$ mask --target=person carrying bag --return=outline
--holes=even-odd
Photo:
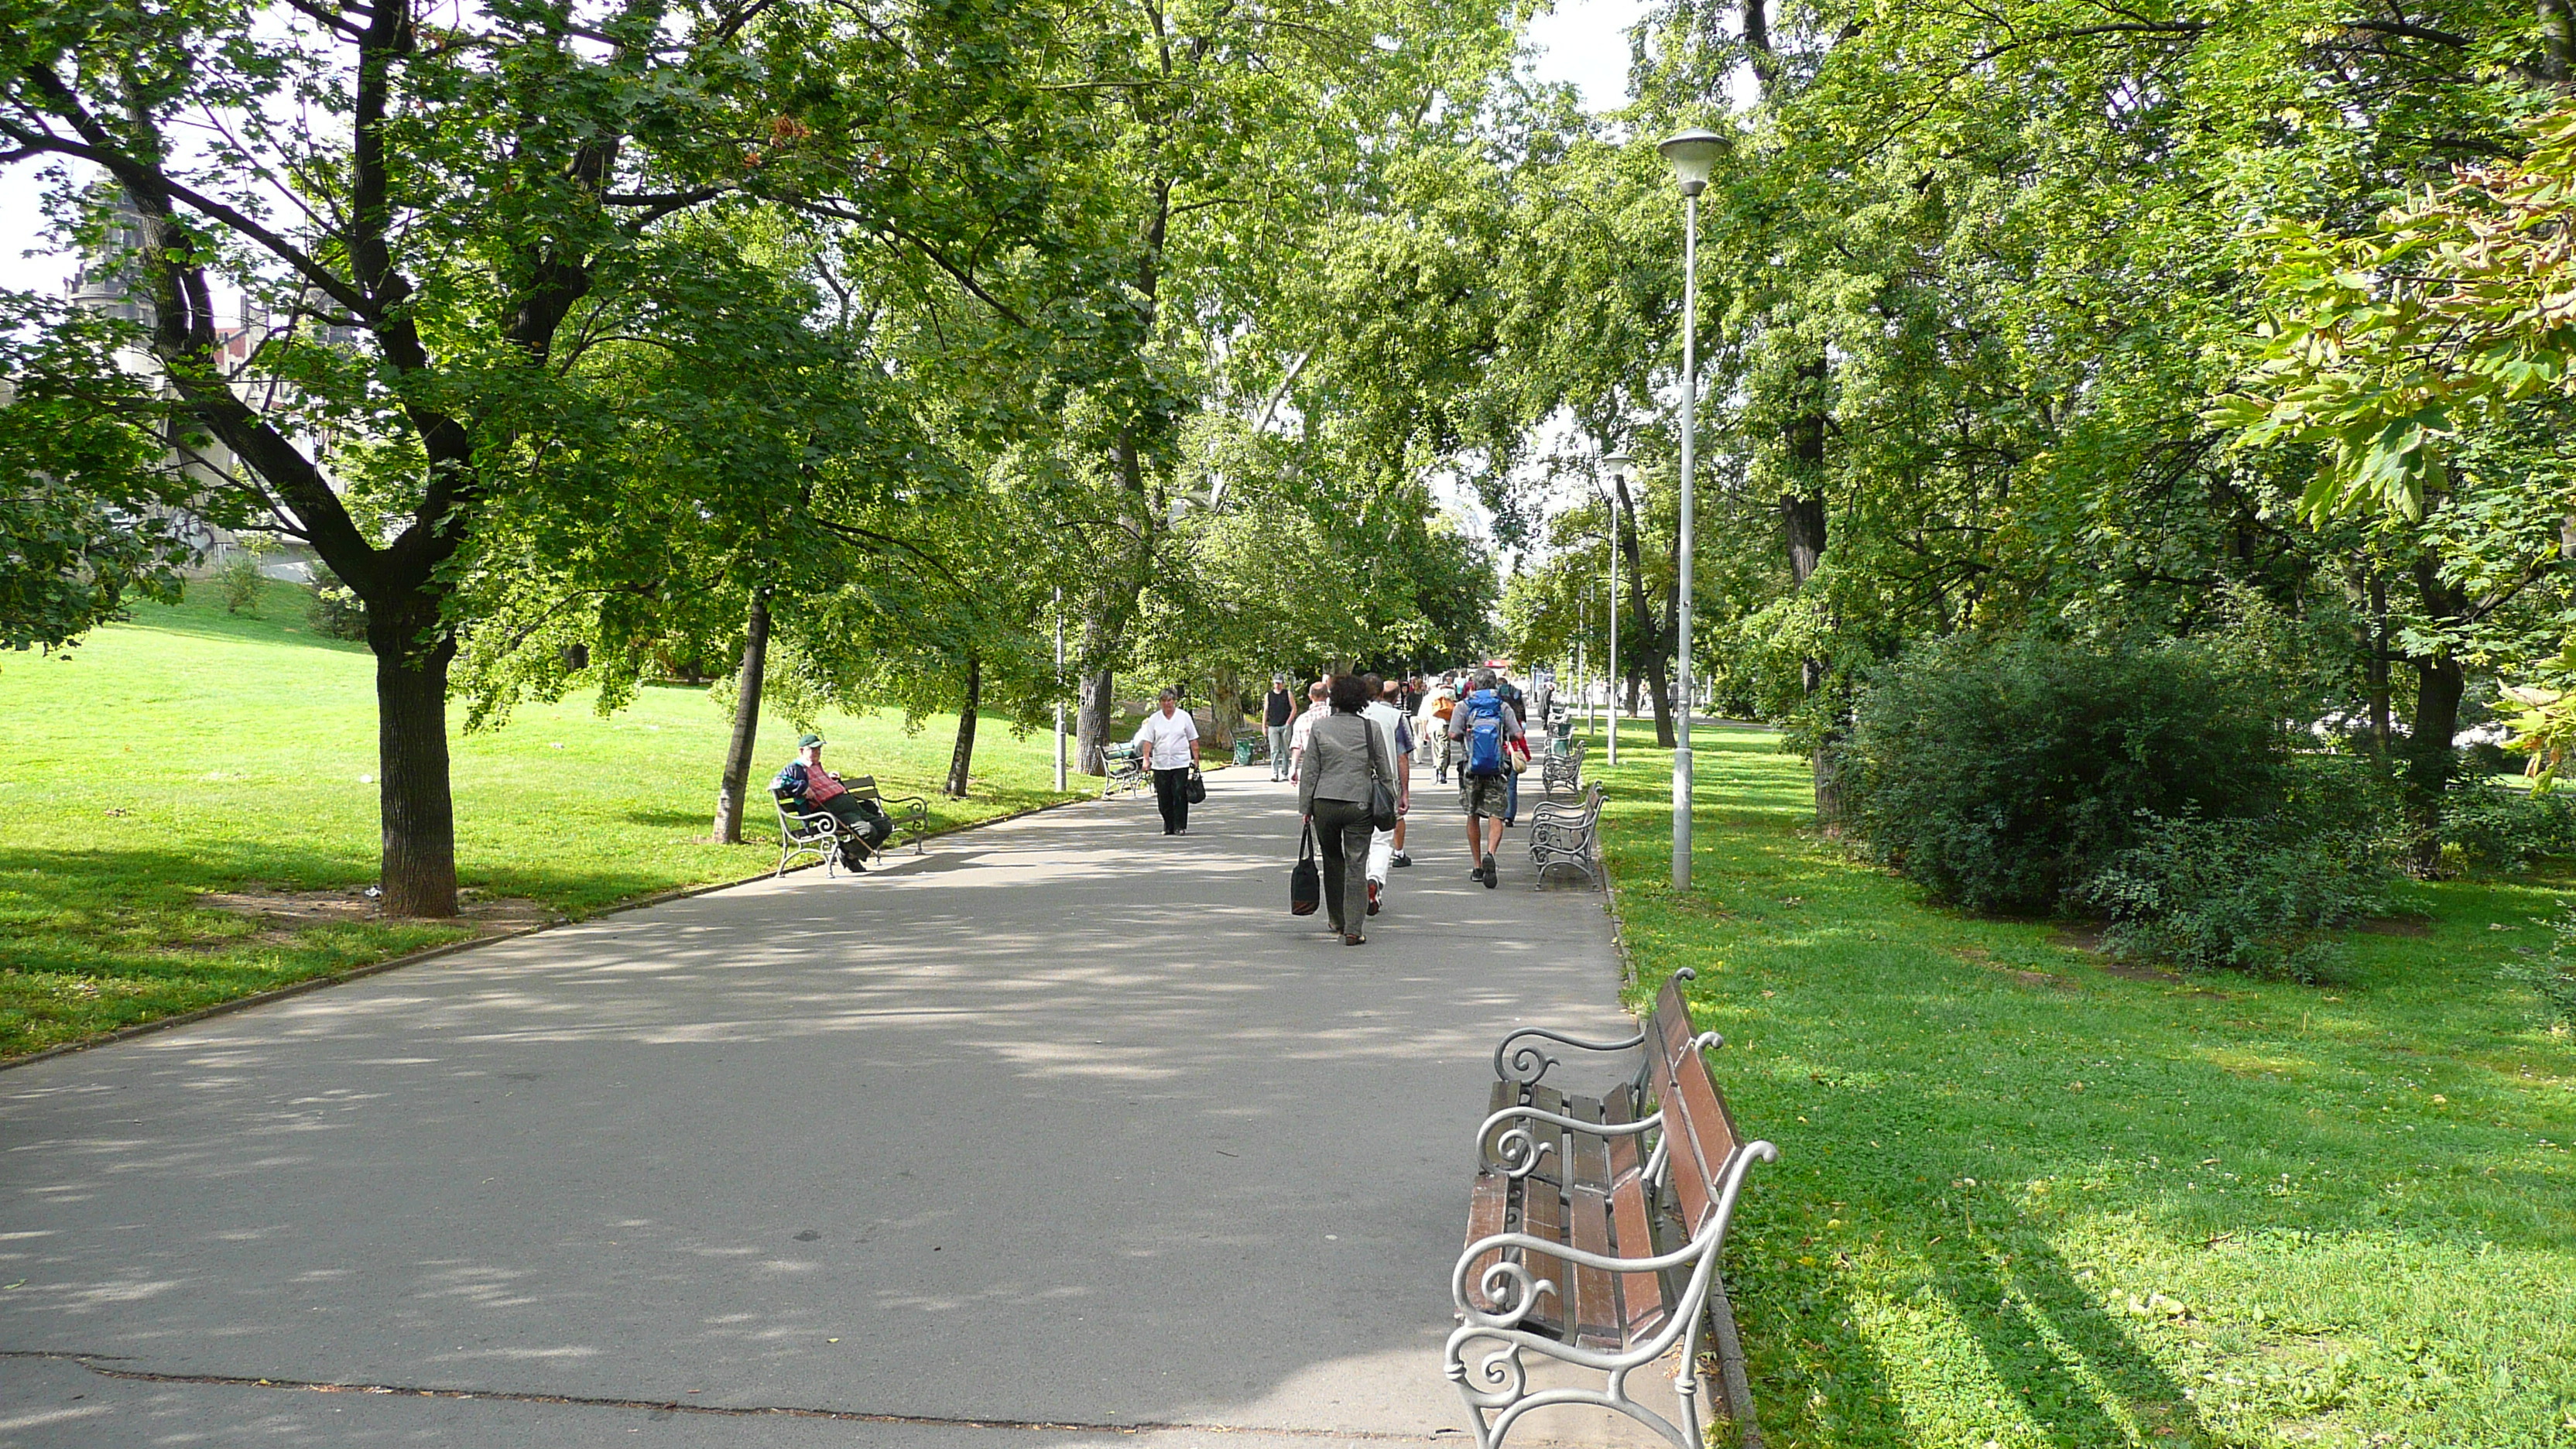
[[[1309,820],[1303,828],[1299,858],[1291,873],[1291,893],[1290,908],[1293,915],[1308,916],[1315,914],[1322,899],[1321,879],[1316,857],[1316,844],[1312,824]]]
[[[1350,947],[1365,944],[1360,922],[1367,903],[1367,855],[1381,801],[1388,819],[1393,817],[1396,781],[1378,729],[1360,715],[1367,699],[1359,678],[1343,675],[1332,682],[1329,695],[1331,714],[1313,725],[1299,771],[1300,813],[1320,844],[1323,899],[1331,926]]]

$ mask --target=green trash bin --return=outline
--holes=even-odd
[[[1251,737],[1239,737],[1234,744],[1234,764],[1238,766],[1248,766],[1253,763],[1254,757],[1260,743]]]

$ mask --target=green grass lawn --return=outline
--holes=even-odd
[[[215,603],[139,607],[134,622],[101,630],[67,655],[0,654],[0,1056],[23,1053],[465,936],[457,926],[371,920],[288,929],[200,903],[207,891],[360,889],[375,879],[379,852],[372,661],[362,646],[319,639],[304,628],[302,589],[273,585],[256,614],[228,615]],[[793,727],[767,716],[743,846],[707,843],[729,718],[701,689],[647,688],[631,708],[603,720],[585,696],[523,708],[505,728],[452,741],[460,882],[487,897],[533,900],[554,915],[577,916],[642,894],[763,874],[776,863],[776,822],[761,784],[793,754]],[[909,735],[898,717],[826,720],[827,760],[844,773],[875,773],[890,793],[928,795],[935,827],[968,822],[1051,801],[1051,743],[987,721],[979,736],[974,787],[966,802],[940,798],[955,720],[933,717]]]
[[[1676,966],[1696,967],[1695,1016],[1728,1040],[1712,1059],[1746,1133],[1776,1141],[1781,1162],[1755,1171],[1728,1253],[1766,1439],[1777,1446],[2576,1445],[2576,1042],[2540,1029],[2535,999],[2494,979],[2512,944],[2540,946],[2561,891],[2520,879],[2408,886],[2409,934],[2356,933],[2342,978],[2323,987],[2115,972],[2046,923],[1976,919],[1924,906],[1916,889],[1814,837],[1807,769],[1764,733],[1708,729],[1697,735],[1695,891],[1671,895],[1669,759],[1633,724],[1611,783],[1606,838],[1643,1004]]]

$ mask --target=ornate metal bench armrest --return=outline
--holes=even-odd
[[[1553,1147],[1538,1142],[1525,1124],[1534,1120],[1603,1138],[1641,1134],[1659,1128],[1664,1117],[1660,1110],[1634,1122],[1614,1123],[1591,1122],[1526,1106],[1515,1106],[1496,1111],[1481,1124],[1476,1137],[1480,1145],[1480,1168],[1500,1171],[1513,1178],[1523,1177],[1536,1168],[1540,1157]],[[1508,1121],[1522,1122],[1496,1136],[1493,1129]]]
[[[1570,849],[1579,849],[1590,842],[1597,833],[1590,822],[1535,820],[1530,827],[1529,841],[1533,847],[1555,845]]]
[[[1588,1051],[1605,1052],[1631,1049],[1643,1045],[1647,1038],[1642,1026],[1634,1036],[1619,1041],[1601,1042],[1588,1041],[1542,1027],[1521,1027],[1507,1034],[1495,1049],[1493,1061],[1497,1080],[1519,1081],[1525,1085],[1537,1083],[1560,1060],[1548,1054],[1536,1041],[1524,1042],[1516,1049],[1513,1044],[1525,1037],[1542,1039]],[[1683,966],[1672,973],[1677,980],[1696,980],[1696,971]],[[1512,1074],[1515,1069],[1528,1072],[1528,1076],[1516,1078]]]
[[[1636,1048],[1647,1040],[1642,1028],[1636,1035],[1622,1040],[1601,1042],[1584,1040],[1545,1028],[1524,1026],[1507,1035],[1493,1053],[1497,1080],[1535,1084],[1559,1061],[1534,1041],[1526,1041],[1516,1048],[1512,1044],[1526,1038],[1538,1038],[1587,1051],[1608,1052]],[[1511,1069],[1527,1070],[1528,1076],[1515,1078]],[[1505,1067],[1508,1053],[1510,1068]]]
[[[1502,1260],[1488,1266],[1481,1275],[1472,1274],[1476,1259],[1492,1251],[1517,1248],[1580,1266],[1624,1273],[1657,1272],[1701,1259],[1716,1249],[1727,1217],[1721,1213],[1699,1236],[1672,1252],[1651,1257],[1625,1258],[1591,1252],[1560,1242],[1513,1231],[1492,1235],[1467,1244],[1452,1271],[1453,1305],[1467,1325],[1494,1328],[1515,1327],[1532,1310],[1539,1292],[1556,1290],[1552,1280],[1534,1279],[1524,1264]],[[1478,1308],[1469,1290],[1469,1276],[1479,1277],[1477,1288],[1494,1309]],[[1747,1155],[1771,1145],[1764,1142],[1747,1145]]]

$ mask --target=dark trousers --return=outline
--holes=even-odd
[[[1507,824],[1516,822],[1517,813],[1519,773],[1506,770],[1506,805],[1504,818]]]
[[[1191,770],[1185,766],[1171,769],[1158,768],[1153,771],[1157,804],[1166,834],[1187,829],[1189,807],[1185,787]]]
[[[1367,899],[1366,866],[1374,830],[1366,803],[1318,798],[1312,802],[1313,823],[1318,846],[1326,912],[1334,930],[1347,933],[1362,933]]]
[[[860,843],[858,854],[863,857],[874,853],[891,831],[889,824],[880,824],[856,797],[846,793],[834,797],[817,808],[834,816],[840,823],[845,834],[856,838]]]

